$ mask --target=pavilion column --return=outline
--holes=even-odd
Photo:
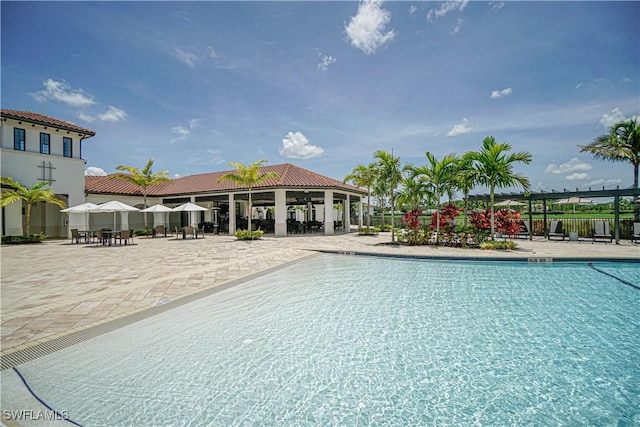
[[[360,196],[360,200],[358,204],[358,227],[363,227],[363,200],[362,196]]]
[[[351,195],[347,194],[346,199],[344,203],[344,228],[345,232],[350,232],[350,219],[351,215],[350,210],[351,205],[350,200],[350,196]]]
[[[286,194],[286,189],[276,189],[275,192],[275,237],[283,237],[287,235],[287,225],[286,221],[287,217]]]
[[[619,200],[620,199],[619,195],[615,195],[614,200],[614,235],[615,243],[619,245],[620,235],[620,220],[619,215],[620,217]]]
[[[324,190],[324,227],[325,235],[334,235],[333,209],[333,190]]]
[[[235,236],[236,226],[236,211],[235,207],[234,194],[232,193],[230,194],[229,195],[229,210],[228,214],[229,218],[229,235],[233,236],[234,234]]]

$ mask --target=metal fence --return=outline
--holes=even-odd
[[[610,230],[613,237],[615,238],[614,221],[612,218],[585,218],[574,217],[570,218],[561,218],[565,235],[570,232],[577,231],[580,238],[591,238],[594,230],[596,221],[609,221]],[[634,219],[620,219],[620,239],[632,239]],[[552,220],[548,219],[545,226],[543,218],[533,218],[532,231],[534,236],[544,236]],[[382,217],[378,215],[371,217],[371,226],[378,226],[382,224]],[[402,227],[402,221],[400,216],[396,216],[393,224],[397,227]],[[422,219],[423,227],[430,225],[430,220]],[[386,215],[384,223],[390,225],[390,217]],[[528,216],[524,215],[521,219],[526,220]],[[366,224],[366,218],[363,218],[363,224]],[[357,220],[353,223],[357,224]]]

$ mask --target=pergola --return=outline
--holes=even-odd
[[[495,194],[494,201],[498,202],[511,199],[528,201],[529,223],[532,224],[533,217],[532,208],[532,202],[541,200],[543,204],[543,218],[546,229],[547,219],[547,201],[552,200],[550,201],[572,197],[599,198],[614,198],[614,236],[616,243],[619,243],[620,237],[620,211],[619,207],[620,197],[629,196],[635,198],[640,196],[640,188],[623,188],[607,189],[603,187],[601,190],[594,190],[590,188],[587,190],[582,190],[576,189],[575,191],[563,189],[563,191],[551,190],[551,192],[542,191],[538,192],[522,193],[515,192]],[[468,200],[490,202],[490,194],[477,194],[475,195],[469,195]]]

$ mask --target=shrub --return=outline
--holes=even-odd
[[[379,226],[379,230],[383,232],[390,232],[392,228],[390,224],[383,224]]]
[[[514,250],[517,248],[517,244],[512,241],[485,241],[480,244],[480,249],[493,250]]]
[[[256,240],[261,239],[264,233],[264,231],[260,229],[252,231],[242,229],[238,229],[235,233],[235,237],[239,240]]]
[[[21,235],[6,235],[1,237],[1,244],[23,244],[40,243],[46,239],[46,234],[42,233],[37,234]]]
[[[451,203],[444,206],[443,207],[439,215],[440,223],[439,229],[443,232],[452,232],[455,228],[455,218],[462,210],[454,204]],[[431,230],[435,230],[438,228],[437,223],[438,213],[434,212],[432,215],[432,220],[430,228]]]
[[[137,236],[146,236],[153,235],[153,230],[149,228],[145,229],[140,229],[134,230],[134,235]]]
[[[379,233],[380,229],[379,227],[368,227],[364,226],[366,227],[359,227],[357,232],[361,235],[376,235]]]

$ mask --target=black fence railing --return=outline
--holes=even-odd
[[[589,218],[571,217],[571,218],[561,218],[565,235],[571,232],[577,232],[580,238],[591,238],[594,230],[596,221],[608,221],[610,230],[613,237],[615,232],[613,218]],[[620,219],[620,239],[632,239],[634,219]],[[532,231],[534,236],[544,236],[546,231],[550,225],[551,219],[547,219],[546,226],[542,218],[533,218]],[[378,226],[382,224],[382,216],[371,216],[371,226]],[[401,216],[397,215],[394,220],[394,225],[399,228],[403,226]],[[424,227],[430,224],[430,220],[424,219],[422,221]],[[386,216],[384,223],[388,225],[391,223],[389,216]],[[526,213],[522,218],[524,220],[528,219]],[[366,216],[363,220],[363,224],[366,224]],[[353,223],[357,225],[357,220]]]

